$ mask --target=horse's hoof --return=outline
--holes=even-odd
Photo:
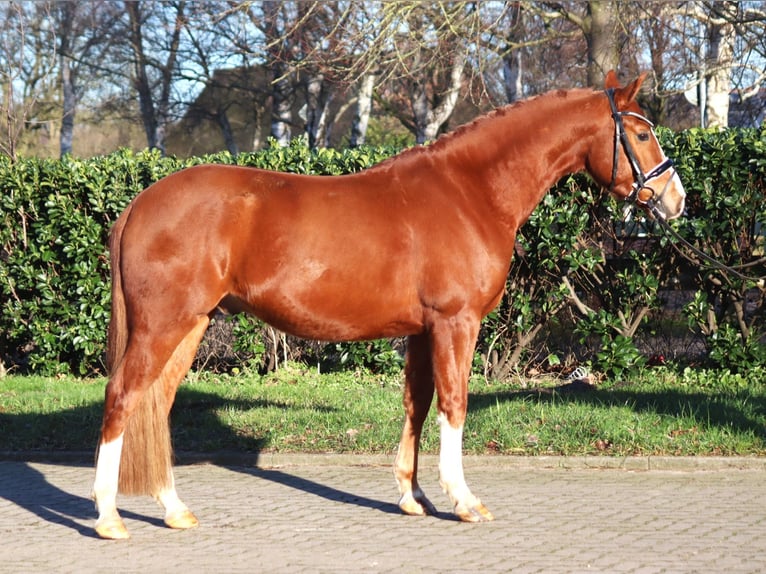
[[[123,522],[120,518],[116,518],[103,521],[104,522],[97,522],[95,529],[100,538],[114,540],[127,539],[131,537]]]
[[[431,502],[422,494],[415,496],[411,491],[402,496],[398,504],[399,508],[406,514],[416,516],[436,515],[437,511]]]
[[[195,515],[190,510],[183,510],[167,516],[164,519],[165,524],[172,529],[179,529],[181,530],[194,528],[198,526],[199,522]]]
[[[456,506],[455,513],[463,522],[470,522],[474,523],[479,522],[486,522],[493,521],[494,517],[490,511],[477,499],[475,504],[469,507],[461,506]]]

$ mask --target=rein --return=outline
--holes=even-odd
[[[664,194],[672,178],[668,180],[660,194],[646,183],[673,168],[673,161],[667,158],[647,173],[642,170],[627,136],[622,117],[632,117],[638,119],[653,128],[653,123],[643,115],[634,112],[618,110],[614,98],[614,89],[606,89],[615,125],[614,152],[612,174],[610,188],[613,192],[618,170],[620,144],[621,144],[633,172],[634,180],[631,193],[627,196],[626,201],[636,204],[647,209],[660,225],[664,232],[703,261],[707,262],[711,267],[733,275],[743,280],[757,283],[759,287],[763,287],[766,280],[766,275],[758,276],[751,276],[743,273],[739,270],[750,267],[766,262],[766,257],[746,264],[735,266],[729,266],[703,252],[692,244],[671,227],[657,207],[657,203]],[[681,250],[675,242],[671,241],[673,248],[681,255],[692,263],[699,265],[699,261],[691,257]],[[641,192],[645,190],[651,191],[651,195],[646,199],[641,198]]]
[[[700,261],[696,260],[680,249],[676,242],[680,243],[682,246],[707,263],[713,268],[735,276],[742,280],[754,282],[760,287],[763,287],[766,280],[766,275],[756,276],[748,275],[738,270],[751,267],[766,262],[766,258],[761,258],[746,264],[731,266],[727,265],[705,253],[684,238],[674,229],[670,225],[652,205],[651,212],[655,219],[660,225],[665,234],[671,236],[673,240],[671,244],[678,253],[692,263],[699,265]]]

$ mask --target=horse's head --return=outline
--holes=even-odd
[[[653,131],[653,125],[643,114],[635,99],[646,74],[643,74],[629,85],[621,88],[614,72],[610,71],[606,76],[604,105],[608,110],[611,121],[609,129],[597,129],[604,136],[598,139],[588,158],[588,165],[591,175],[616,196],[635,203],[656,217],[668,220],[680,216],[684,209],[686,193],[671,160],[666,157]]]

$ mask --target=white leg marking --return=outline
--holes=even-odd
[[[124,436],[122,434],[109,443],[102,443],[99,448],[93,492],[99,517],[96,522],[96,532],[100,537],[110,539],[124,539],[130,537],[117,511],[116,500],[118,488],[120,462]]]
[[[440,460],[439,465],[441,486],[449,496],[455,513],[461,520],[469,522],[492,521],[493,516],[477,497],[472,494],[465,482],[462,463],[462,449],[463,427],[451,427],[445,414],[440,412],[438,419],[440,426]]]
[[[180,511],[188,510],[185,504],[179,499],[175,486],[174,478],[171,474],[170,486],[166,489],[159,492],[156,498],[166,511],[167,514],[171,514]]]
[[[165,515],[164,520],[167,526],[176,529],[187,529],[196,527],[199,523],[196,517],[180,499],[176,491],[174,477],[171,470],[170,482],[170,486],[157,494],[156,499],[163,507],[165,511]]]
[[[124,435],[120,434],[114,441],[107,443],[102,443],[99,448],[93,492],[100,518],[117,513],[116,500],[118,485],[120,461]]]
[[[454,506],[460,502],[465,502],[470,493],[465,481],[462,462],[462,448],[463,430],[462,426],[455,428],[450,425],[445,414],[440,412],[437,419],[440,425],[440,451],[439,466],[440,480],[442,487],[449,496]]]

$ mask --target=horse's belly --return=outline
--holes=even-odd
[[[223,302],[222,306],[232,311],[246,311],[284,332],[303,338],[330,341],[364,340],[408,335],[423,331],[422,309],[413,299],[393,292],[378,289],[373,292],[359,287],[345,291],[323,287],[319,284],[305,290],[279,289],[270,289],[248,296],[246,300],[238,299]]]
[[[308,307],[301,305],[295,305],[290,308],[255,308],[254,314],[273,326],[292,335],[304,338],[328,341],[342,341],[365,340],[408,335],[422,331],[422,322],[410,314],[385,312],[380,309],[366,309],[357,311],[351,308],[342,311],[332,312],[320,307]]]

